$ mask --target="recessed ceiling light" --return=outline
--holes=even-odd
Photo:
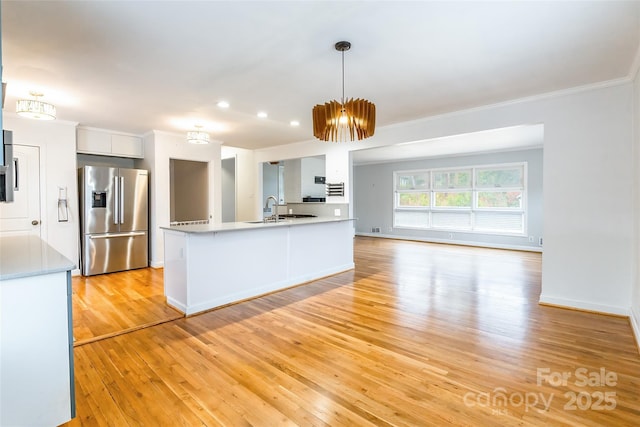
[[[221,108],[226,109],[230,107],[230,104],[226,101],[219,101],[217,104],[218,107]]]
[[[292,120],[290,123],[291,126],[296,127],[300,125],[300,122],[296,120]]]
[[[265,112],[261,111],[257,113],[257,117],[262,118],[267,118],[268,116],[269,115]]]

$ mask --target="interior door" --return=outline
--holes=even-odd
[[[0,203],[0,235],[26,235],[30,234],[40,237],[41,226],[40,199],[40,164],[39,147],[19,145],[14,145],[13,149],[15,170],[14,202],[8,203]]]

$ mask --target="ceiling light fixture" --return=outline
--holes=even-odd
[[[42,120],[54,120],[56,117],[56,108],[54,105],[40,101],[39,98],[44,94],[32,91],[30,94],[35,99],[24,100],[18,100],[16,104],[16,113],[24,117]]]
[[[195,125],[196,131],[187,131],[187,142],[194,144],[209,144],[210,140],[210,136],[207,132],[201,131],[202,127],[201,125]]]
[[[268,117],[268,114],[265,112],[261,111],[257,113],[257,117],[263,119]]]
[[[290,126],[294,127],[298,127],[300,124],[300,122],[296,120],[292,120],[291,122],[290,120]]]
[[[219,108],[226,109],[230,107],[230,104],[226,101],[219,101],[217,104],[217,105]]]
[[[316,105],[313,109],[313,126],[314,136],[319,139],[325,141],[343,142],[348,141],[360,140],[373,136],[375,129],[375,104],[363,99],[345,99],[344,91],[344,52],[351,48],[350,42],[340,41],[335,44],[335,49],[342,53],[342,94],[341,103],[333,100],[323,105]]]

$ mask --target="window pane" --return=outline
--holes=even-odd
[[[510,191],[506,192],[502,191],[482,191],[478,193],[478,208],[507,208],[518,209],[522,208],[522,191]]]
[[[426,192],[414,192],[412,193],[397,193],[397,207],[426,207],[430,206],[430,193]]]
[[[480,230],[505,232],[522,233],[524,230],[524,215],[520,213],[496,212],[477,212],[475,216],[475,229]]]
[[[429,173],[416,173],[414,174],[398,174],[396,184],[398,190],[419,189],[429,189]]]
[[[471,177],[472,175],[470,170],[463,170],[461,171],[439,171],[433,173],[434,184],[434,188],[441,189],[466,188],[471,188]]]
[[[469,192],[435,192],[435,207],[453,207],[470,208],[471,206],[472,194],[469,190]]]
[[[462,229],[466,230],[471,228],[471,213],[459,212],[432,212],[432,223],[434,228],[451,228]]]
[[[427,228],[429,225],[429,211],[420,211],[416,210],[414,211],[395,211],[394,220],[394,226],[398,227]]]
[[[493,169],[478,169],[476,175],[476,185],[479,187],[523,187],[523,166],[517,166],[516,167]]]

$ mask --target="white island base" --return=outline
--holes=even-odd
[[[353,225],[351,219],[327,219],[316,218],[307,220],[296,220],[277,223],[226,223],[215,225],[190,225],[164,228],[164,284],[167,303],[187,315],[191,315],[231,303],[255,297],[354,268],[353,253]]]

